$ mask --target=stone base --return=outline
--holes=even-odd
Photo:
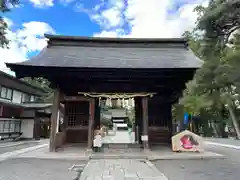
[[[88,148],[87,147],[86,152],[93,152],[93,149]]]

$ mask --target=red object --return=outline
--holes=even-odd
[[[180,140],[182,144],[182,147],[185,149],[192,149],[193,147],[192,143],[189,136],[183,136]]]

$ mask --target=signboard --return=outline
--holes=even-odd
[[[184,125],[188,124],[188,117],[189,117],[188,113],[184,113]]]
[[[182,152],[200,152],[204,151],[203,146],[203,141],[202,137],[199,136],[187,130],[185,130],[172,137],[172,150],[175,152],[181,151]]]
[[[141,135],[141,140],[144,141],[148,141],[148,136],[147,135],[143,135],[142,137]]]

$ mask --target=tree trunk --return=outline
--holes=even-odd
[[[215,122],[211,122],[211,124],[210,124],[213,131],[214,138],[215,137],[219,137],[220,133],[218,128]]]
[[[238,122],[233,109],[231,104],[228,104],[228,108],[233,124],[234,128],[236,133],[237,139],[240,139],[240,130],[238,124]]]

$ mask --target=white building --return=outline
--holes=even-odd
[[[14,138],[18,137],[30,139],[33,138],[39,138],[41,133],[40,132],[40,127],[41,119],[49,117],[50,112],[46,112],[51,105],[51,104],[36,103],[35,100],[39,97],[43,95],[44,91],[43,89],[33,86],[25,82],[5,73],[0,70],[0,135],[1,139]]]

